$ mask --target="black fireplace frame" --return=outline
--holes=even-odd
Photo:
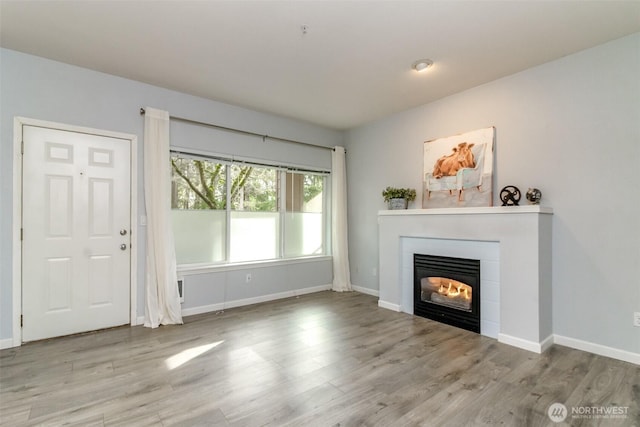
[[[416,315],[478,333],[480,333],[480,260],[420,254],[414,254],[414,315]],[[472,296],[471,313],[449,307],[427,302],[421,300],[421,281],[422,277],[447,277],[465,283],[472,287]]]

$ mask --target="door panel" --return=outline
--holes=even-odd
[[[23,342],[127,324],[130,320],[130,144],[128,140],[32,126],[24,126],[23,187],[23,244],[22,248]]]
[[[50,258],[46,260],[47,267],[45,279],[46,281],[44,290],[48,298],[48,305],[46,308],[47,312],[51,312],[63,310],[70,310],[72,305],[71,302],[71,282],[72,262],[70,258]]]
[[[113,214],[113,180],[109,179],[97,179],[91,178],[89,181],[89,200],[88,204],[89,208],[89,232],[91,237],[110,236],[113,231],[111,228],[113,222],[112,218]]]
[[[47,235],[50,237],[71,237],[71,225],[73,222],[73,182],[72,177],[66,176],[54,176],[48,175],[44,177],[45,179],[45,201],[46,205],[45,209],[47,224]]]

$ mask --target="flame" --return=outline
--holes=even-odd
[[[440,281],[440,285],[437,291],[440,294],[452,298],[459,298],[467,300],[471,300],[471,291],[468,285],[455,281],[454,280],[455,284],[451,281],[448,282],[448,286],[443,285],[444,279]]]
[[[459,295],[461,286],[458,286],[457,289],[455,288],[452,289],[452,284],[453,283],[449,282],[448,293],[447,295],[450,297],[454,297]]]

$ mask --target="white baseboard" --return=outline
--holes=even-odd
[[[221,303],[212,304],[184,309],[182,309],[182,317],[196,315],[206,313],[221,311],[225,309],[225,304]]]
[[[357,292],[370,295],[377,297],[379,296],[379,291],[377,290],[359,286],[353,286],[352,284],[352,289]]]
[[[0,350],[19,346],[19,343],[18,345],[14,345],[14,342],[12,338],[7,338],[5,339],[0,339]]]
[[[552,346],[553,346],[554,342],[554,336],[551,334],[540,343],[541,347],[541,352],[544,352]]]
[[[551,345],[548,341],[549,341],[549,337],[542,342],[544,343],[539,343],[508,335],[499,332],[498,337],[498,341],[502,343],[506,344],[529,351],[534,352],[539,354],[543,352],[547,348]]]
[[[194,307],[184,308],[181,312],[182,316],[189,316],[207,313],[220,311],[225,309],[249,305],[281,299],[293,297],[306,294],[330,290],[333,285],[329,284],[327,285],[323,285],[283,292],[279,293],[244,299],[228,301],[223,303],[218,303]],[[136,325],[144,325],[144,316],[139,316],[136,320]]]
[[[393,311],[400,312],[402,311],[400,305],[391,303],[381,300],[378,301],[378,306],[382,308],[388,309]]]
[[[182,316],[188,316],[218,311],[231,308],[249,305],[297,296],[312,293],[330,290],[332,286],[329,284],[295,290],[255,297],[230,301],[208,305],[184,309],[182,311]]]
[[[614,348],[577,339],[558,335],[553,335],[553,340],[555,344],[561,345],[615,359],[635,364],[640,366],[640,354]]]

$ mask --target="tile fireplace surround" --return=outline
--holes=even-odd
[[[495,338],[504,343],[535,352],[540,353],[552,344],[551,232],[552,226],[552,209],[538,206],[515,206],[506,207],[388,210],[378,212],[379,236],[379,307],[413,314],[413,253],[479,259],[481,264],[481,334]]]

